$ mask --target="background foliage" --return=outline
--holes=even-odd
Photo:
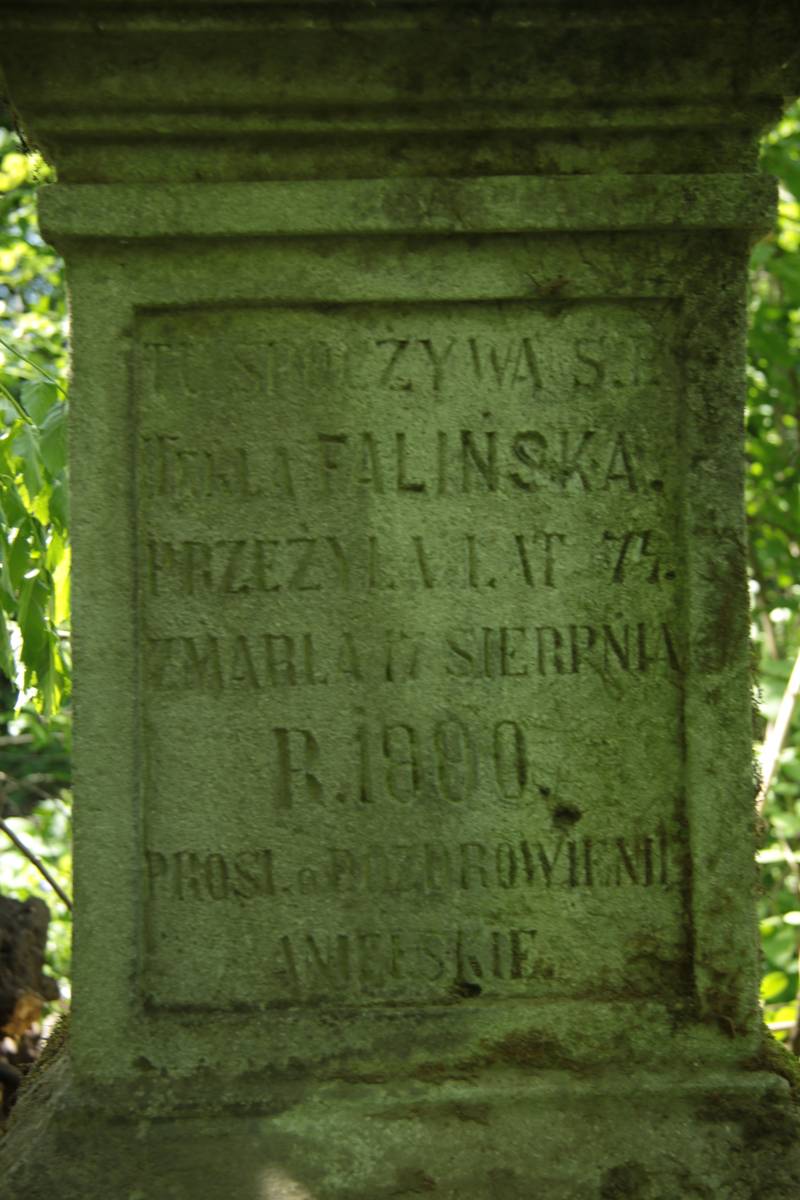
[[[0,812],[63,883],[69,879],[69,581],[68,484],[65,466],[65,426],[68,409],[67,343],[68,325],[61,262],[38,235],[34,192],[48,170],[37,156],[23,153],[14,135],[0,128],[0,766]],[[747,486],[754,647],[758,658],[760,701],[766,724],[774,721],[800,647],[800,232],[800,105],[796,105],[763,143],[763,164],[781,180],[780,210],[774,233],[756,248],[752,258],[751,330],[746,423],[749,464]],[[800,935],[800,721],[796,710],[763,808],[761,927],[764,961],[762,993],[769,1021],[786,1037],[797,1012]],[[53,910],[49,964],[68,996],[69,920],[65,908],[33,867],[0,832],[0,890],[11,895],[43,894]]]
[[[754,611],[754,643],[758,651],[761,708],[768,722],[774,722],[800,648],[800,252],[800,107],[797,103],[763,143],[763,165],[778,177],[780,184],[779,216],[772,236],[757,246],[752,257],[747,417],[747,515],[750,539],[751,588]],[[765,962],[762,994],[770,1023],[787,1024],[795,1020],[798,1000],[798,952],[800,937],[800,724],[797,704],[764,808],[764,845],[758,856],[762,868],[761,931]]]
[[[65,433],[68,408],[67,342],[68,324],[62,261],[40,238],[35,205],[36,186],[48,178],[49,170],[38,156],[24,153],[15,135],[0,127],[0,815],[67,887],[70,873],[69,821],[69,581],[68,488]],[[52,909],[48,963],[68,997],[70,921],[65,907],[33,866],[0,831],[0,891],[20,897],[41,893]]]

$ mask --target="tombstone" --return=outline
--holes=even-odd
[[[67,1050],[40,1074],[9,1136],[5,1167],[13,1196],[147,1199],[372,1200],[425,1195],[463,1200],[649,1200],[789,1197],[800,1184],[792,1064],[765,1040],[757,1004],[751,702],[742,492],[744,293],[748,248],[770,225],[775,186],[757,173],[757,140],[793,83],[780,64],[798,38],[789,4],[656,4],[230,3],[9,3],[2,19],[9,86],[29,136],[59,168],[59,182],[41,195],[44,232],[67,258],[72,300],[76,729],[76,899],[74,1009]]]

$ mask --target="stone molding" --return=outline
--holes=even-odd
[[[59,185],[42,192],[42,217],[47,229],[60,239],[137,239],[196,237],[274,237],[319,235],[519,233],[541,232],[730,229],[767,231],[774,208],[776,184],[766,176],[728,175],[707,176],[497,177],[469,180],[447,179],[286,181],[226,184],[144,185]]]
[[[68,182],[121,182],[450,175],[577,174],[605,171],[627,173],[729,172],[755,168],[755,135],[773,120],[800,77],[790,4],[774,0],[754,6],[741,0],[699,4],[609,3],[463,3],[363,0],[358,3],[199,2],[25,3],[15,0],[0,15],[8,87],[31,141],[40,145]],[[775,46],[786,47],[784,62],[775,62]]]

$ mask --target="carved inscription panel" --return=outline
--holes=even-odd
[[[680,511],[680,383],[672,347],[676,310],[665,302],[611,302],[366,305],[149,313],[139,317],[134,360],[143,758],[141,799],[144,993],[152,1005],[208,1007],[445,1004],[459,998],[664,996],[684,989],[686,949],[681,729],[682,682],[686,668]]]

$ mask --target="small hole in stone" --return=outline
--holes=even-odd
[[[455,994],[464,998],[473,998],[479,996],[482,990],[480,985],[475,982],[464,980],[459,980],[453,986],[453,990]]]
[[[553,812],[552,817],[553,823],[559,828],[568,828],[575,824],[581,819],[582,815],[581,811],[576,807],[572,805],[562,803],[557,806]]]

